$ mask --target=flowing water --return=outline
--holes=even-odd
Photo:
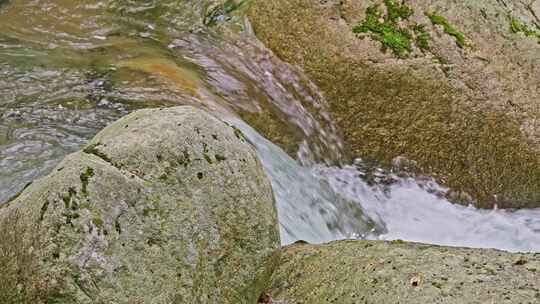
[[[350,162],[343,157],[341,139],[325,109],[326,102],[316,87],[298,70],[280,61],[255,38],[247,21],[240,17],[247,1],[224,1],[225,5],[217,5],[215,1],[188,0],[180,1],[89,0],[79,1],[57,0],[0,0],[0,202],[8,200],[34,179],[45,175],[67,154],[77,150],[107,124],[136,109],[188,104],[202,107],[241,129],[256,149],[271,180],[276,196],[283,244],[301,240],[317,243],[346,238],[397,239],[458,246],[498,248],[513,251],[540,251],[540,210],[481,210],[451,204],[440,195],[447,190],[429,180],[419,181],[369,166],[360,160]]]

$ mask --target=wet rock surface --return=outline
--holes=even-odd
[[[539,115],[540,43],[539,1],[390,1],[346,1],[280,0],[276,1],[254,1],[248,14],[258,37],[282,59],[298,66],[320,87],[329,103],[331,114],[345,141],[346,150],[351,156],[376,161],[390,168],[396,156],[410,160],[407,170],[421,175],[428,174],[453,190],[449,195],[455,202],[474,203],[481,207],[538,207],[540,200]]]

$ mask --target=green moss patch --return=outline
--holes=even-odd
[[[408,7],[404,2],[398,3],[391,0],[385,0],[384,3],[386,10],[386,14],[383,13],[378,5],[369,6],[366,10],[366,18],[359,24],[353,28],[353,32],[358,34],[369,33],[371,38],[381,43],[383,53],[390,49],[395,56],[402,58],[407,57],[409,53],[413,51],[413,44],[422,50],[429,50],[429,34],[425,31],[423,26],[409,24],[408,19],[414,13],[412,8]],[[400,21],[408,24],[401,26]]]
[[[97,227],[101,229],[102,227],[103,229],[104,222],[102,218],[100,218],[102,217],[96,214],[92,219],[93,224]]]
[[[443,27],[445,33],[449,35],[454,37],[455,40],[458,47],[463,48],[465,47],[466,43],[464,34],[460,32],[451,25],[446,18],[442,16],[435,13],[431,13],[427,12],[425,14],[430,20],[433,25],[439,25]]]
[[[536,30],[526,24],[522,22],[518,19],[511,16],[509,16],[510,22],[510,28],[513,33],[523,33],[525,36],[535,38],[540,45],[540,28]]]
[[[388,21],[395,23],[402,19],[404,20],[409,18],[414,13],[413,9],[407,6],[403,1],[400,5],[400,3],[396,3],[392,0],[384,0],[384,4],[385,4],[387,10],[387,14],[385,18]]]
[[[422,50],[429,50],[430,47],[429,42],[431,38],[429,34],[425,29],[425,25],[417,25],[414,27],[414,31],[416,34],[416,45]]]
[[[81,190],[84,195],[87,195],[87,188],[90,178],[94,176],[94,172],[93,168],[87,167],[87,168],[84,172],[80,174],[80,178],[82,185],[82,190]]]

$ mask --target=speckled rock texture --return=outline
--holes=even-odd
[[[240,131],[192,106],[137,111],[114,123],[98,134],[83,151],[70,155],[48,176],[36,181],[17,198],[0,209],[0,259],[1,273],[0,302],[5,304],[16,303],[164,303],[255,303],[268,284],[270,276],[279,259],[279,236],[272,189],[252,147],[245,141]]]
[[[309,304],[337,303],[342,304],[365,303],[373,304],[386,303],[416,304],[421,303],[518,303],[527,304],[540,303],[540,254],[515,254],[494,250],[454,248],[401,242],[357,241],[341,241],[323,245],[295,244],[284,249],[281,265],[274,275],[272,287],[268,292],[268,303]]]
[[[359,157],[393,169],[402,169],[402,165],[392,168],[397,157],[408,160],[406,170],[418,175],[429,175],[452,190],[448,195],[453,201],[467,203],[474,202],[477,206],[490,208],[496,205],[505,208],[540,207],[540,0],[534,0],[404,0],[273,0],[254,0],[248,13],[256,35],[280,58],[301,68],[319,86],[327,100],[330,113],[342,135],[351,158]]]

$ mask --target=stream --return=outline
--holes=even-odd
[[[241,129],[256,150],[271,181],[276,196],[282,243],[287,244],[300,240],[316,243],[348,238],[403,240],[444,245],[499,249],[511,251],[540,251],[540,209],[522,210],[481,210],[448,202],[443,195],[447,190],[428,179],[419,180],[381,169],[360,159],[346,161],[339,134],[326,110],[326,102],[318,88],[297,69],[283,62],[255,38],[248,21],[240,15],[246,1],[226,1],[224,6],[216,6],[213,1],[191,0],[176,1],[92,0],[0,0],[0,202],[6,201],[35,179],[46,175],[66,155],[78,150],[101,129],[121,117],[137,109],[188,104],[201,107]],[[274,144],[263,135],[271,135]]]

